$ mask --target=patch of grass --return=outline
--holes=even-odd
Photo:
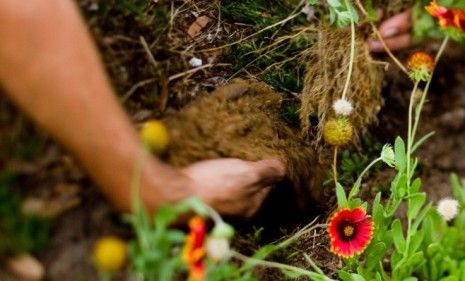
[[[17,179],[16,175],[8,172],[2,172],[0,175],[0,232],[1,236],[0,243],[0,258],[6,256],[18,253],[29,252],[36,252],[41,250],[48,244],[51,225],[49,220],[22,214],[21,209],[21,195],[13,189],[18,187],[15,184]]]
[[[305,61],[299,60],[299,56],[312,45],[315,40],[313,36],[304,30],[309,24],[303,15],[301,15],[283,25],[278,25],[240,43],[231,46],[228,56],[233,65],[233,69],[236,75],[243,72],[248,72],[255,75],[278,90],[295,93],[301,91],[303,87],[303,79],[305,72]],[[248,1],[226,1],[222,8],[225,17],[234,22],[252,25],[250,33],[257,32],[281,21],[295,12],[296,4],[287,1],[246,0]]]

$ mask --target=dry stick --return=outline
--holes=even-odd
[[[408,75],[408,72],[404,65],[401,63],[391,51],[384,40],[375,24],[374,23],[370,21],[370,24],[374,33],[375,33],[378,39],[382,44],[386,52],[395,63],[404,73]],[[357,5],[364,15],[364,16],[368,18],[369,16],[367,12],[364,8],[360,0],[356,0]]]
[[[157,69],[158,71],[158,66],[159,66],[154,57],[144,37],[142,36],[139,37],[139,38],[142,45],[149,59],[149,60],[153,66],[156,72]]]
[[[272,25],[266,27],[256,32],[237,41],[221,46],[213,48],[202,50],[205,52],[218,50],[235,45],[240,43],[261,33],[265,31],[273,28],[280,25],[285,23],[295,18],[300,15],[300,12],[299,12],[284,19]]]
[[[208,64],[182,72],[177,74],[171,75],[168,79],[168,81],[172,81],[182,77],[186,75],[191,74],[203,69],[212,67],[217,66],[229,66],[232,64],[226,63],[219,63],[217,64]]]

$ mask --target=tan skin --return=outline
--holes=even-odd
[[[0,83],[12,101],[43,129],[48,132],[74,155],[112,203],[121,211],[130,211],[130,185],[136,164],[142,155],[142,149],[136,131],[116,99],[98,55],[97,51],[73,1],[69,0],[0,0]],[[171,167],[154,158],[148,157],[143,163],[141,175],[140,195],[143,202],[153,212],[162,204],[176,202],[191,196],[199,196],[223,215],[249,217],[256,212],[266,197],[272,184],[281,180],[285,174],[284,164],[278,158],[252,162],[235,159],[222,159],[200,162],[181,169]]]

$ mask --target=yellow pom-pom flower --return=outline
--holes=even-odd
[[[121,269],[124,265],[126,261],[127,255],[127,250],[126,245],[124,241],[116,237],[111,236],[107,236],[102,238],[98,240],[93,250],[92,256],[92,260],[96,268],[104,272],[115,272]]]
[[[323,129],[323,136],[325,141],[329,144],[335,146],[342,146],[346,145],[350,143],[353,137],[353,126],[347,118],[339,118],[333,119],[327,121]]]
[[[152,120],[144,123],[141,128],[140,133],[140,137],[144,145],[153,152],[157,154],[160,154],[165,151],[169,143],[169,134],[167,129],[163,122],[156,120]]]

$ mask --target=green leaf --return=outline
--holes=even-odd
[[[404,170],[406,166],[406,165],[405,144],[401,137],[397,137],[395,141],[394,150],[395,152],[396,168],[399,172],[405,171]]]
[[[391,232],[396,249],[401,253],[404,253],[406,245],[406,242],[402,231],[402,227],[401,223],[399,219],[395,219],[391,226]]]
[[[412,254],[416,252],[419,248],[420,247],[424,237],[424,231],[422,230],[418,230],[411,238],[411,240],[409,248],[409,254]]]
[[[350,273],[346,271],[342,270],[339,270],[338,274],[339,278],[343,281],[352,281],[352,278]]]
[[[458,177],[457,174],[453,173],[450,176],[450,180],[453,193],[454,197],[460,202],[460,205],[465,206],[465,189],[460,182]]]
[[[387,250],[386,244],[382,242],[378,242],[371,245],[367,248],[365,253],[366,255],[366,262],[365,267],[370,271],[374,270],[377,265],[378,265],[380,260],[382,260],[383,257]]]
[[[341,6],[341,4],[339,0],[328,0],[327,2],[329,6],[336,8]]]
[[[354,197],[357,196],[360,190],[361,183],[361,179],[359,177],[355,183],[350,192],[348,198],[348,200],[350,200]]]
[[[412,149],[412,153],[413,153],[425,142],[436,133],[433,131],[424,136],[413,145]]]
[[[352,280],[353,281],[366,281],[364,277],[358,274],[353,273],[351,274]]]
[[[415,193],[419,192],[421,185],[421,180],[420,178],[416,178],[412,183],[410,189],[411,193]]]
[[[426,199],[426,193],[414,193],[416,194],[411,194],[408,199],[408,208],[407,215],[410,220],[413,220],[418,214]]]
[[[412,230],[417,230],[420,225],[423,221],[426,216],[431,209],[432,203],[433,202],[429,202],[420,212],[418,216],[415,219],[412,226]]]
[[[346,195],[343,187],[338,183],[336,183],[336,195],[339,208],[346,208],[348,207],[348,203]]]

